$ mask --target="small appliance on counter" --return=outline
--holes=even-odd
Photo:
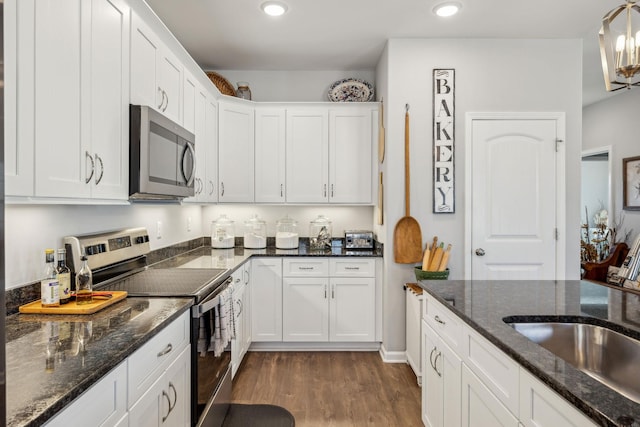
[[[297,249],[299,245],[299,241],[298,224],[296,220],[287,216],[277,221],[276,226],[275,246],[279,249]]]
[[[212,222],[211,243],[212,248],[223,249],[233,248],[235,245],[235,240],[234,221],[228,219],[226,215],[222,214],[219,218]]]
[[[345,249],[366,249],[370,250],[374,248],[374,235],[372,231],[362,230],[345,230]]]

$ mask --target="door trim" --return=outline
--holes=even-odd
[[[564,112],[466,112],[465,117],[465,190],[472,190],[472,166],[471,147],[473,123],[476,120],[555,120],[557,124],[557,137],[561,142],[557,144],[557,153],[555,162],[556,182],[556,213],[555,218],[558,235],[556,242],[556,280],[564,280],[566,275],[566,146],[566,116]],[[465,191],[465,234],[464,251],[465,280],[471,280],[472,250],[471,240],[472,232],[472,191]]]

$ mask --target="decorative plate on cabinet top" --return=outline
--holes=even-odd
[[[372,101],[374,96],[374,89],[371,84],[361,79],[347,78],[335,82],[329,87],[328,96],[329,100],[335,102],[365,102]]]

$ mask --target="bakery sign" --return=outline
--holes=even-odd
[[[455,128],[455,69],[433,69],[433,213],[455,213],[454,156]]]

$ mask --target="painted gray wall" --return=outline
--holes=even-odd
[[[623,215],[622,231],[633,230],[628,243],[632,243],[640,231],[640,211],[623,211],[622,182],[622,162],[624,158],[640,156],[640,133],[638,129],[638,109],[640,105],[640,91],[636,89],[630,90],[621,90],[614,96],[583,108],[583,149],[588,150],[608,145],[612,145],[612,165],[613,209],[609,216],[617,221]]]
[[[566,217],[561,220],[560,233],[566,233],[567,243],[566,260],[576,260],[567,264],[567,278],[579,278],[579,191],[569,191],[580,186],[581,128],[581,59],[582,45],[580,40],[416,39],[393,39],[388,42],[386,50],[377,68],[378,73],[387,74],[386,87],[380,88],[377,95],[385,98],[385,125],[387,137],[387,156],[381,168],[385,173],[385,217],[384,234],[387,242],[392,243],[395,223],[404,215],[404,160],[403,153],[405,104],[410,103],[411,128],[411,213],[420,223],[424,242],[437,235],[441,241],[453,244],[450,266],[452,279],[464,279],[464,235],[465,130],[464,121],[466,112],[566,112],[566,188]],[[433,68],[454,68],[456,72],[456,143],[455,156],[456,178],[456,214],[432,214],[432,140],[431,136],[432,108],[431,76]],[[389,243],[385,248],[385,312],[383,330],[384,348],[389,352],[399,352],[405,349],[403,283],[415,280],[412,265],[395,264],[391,247]]]

